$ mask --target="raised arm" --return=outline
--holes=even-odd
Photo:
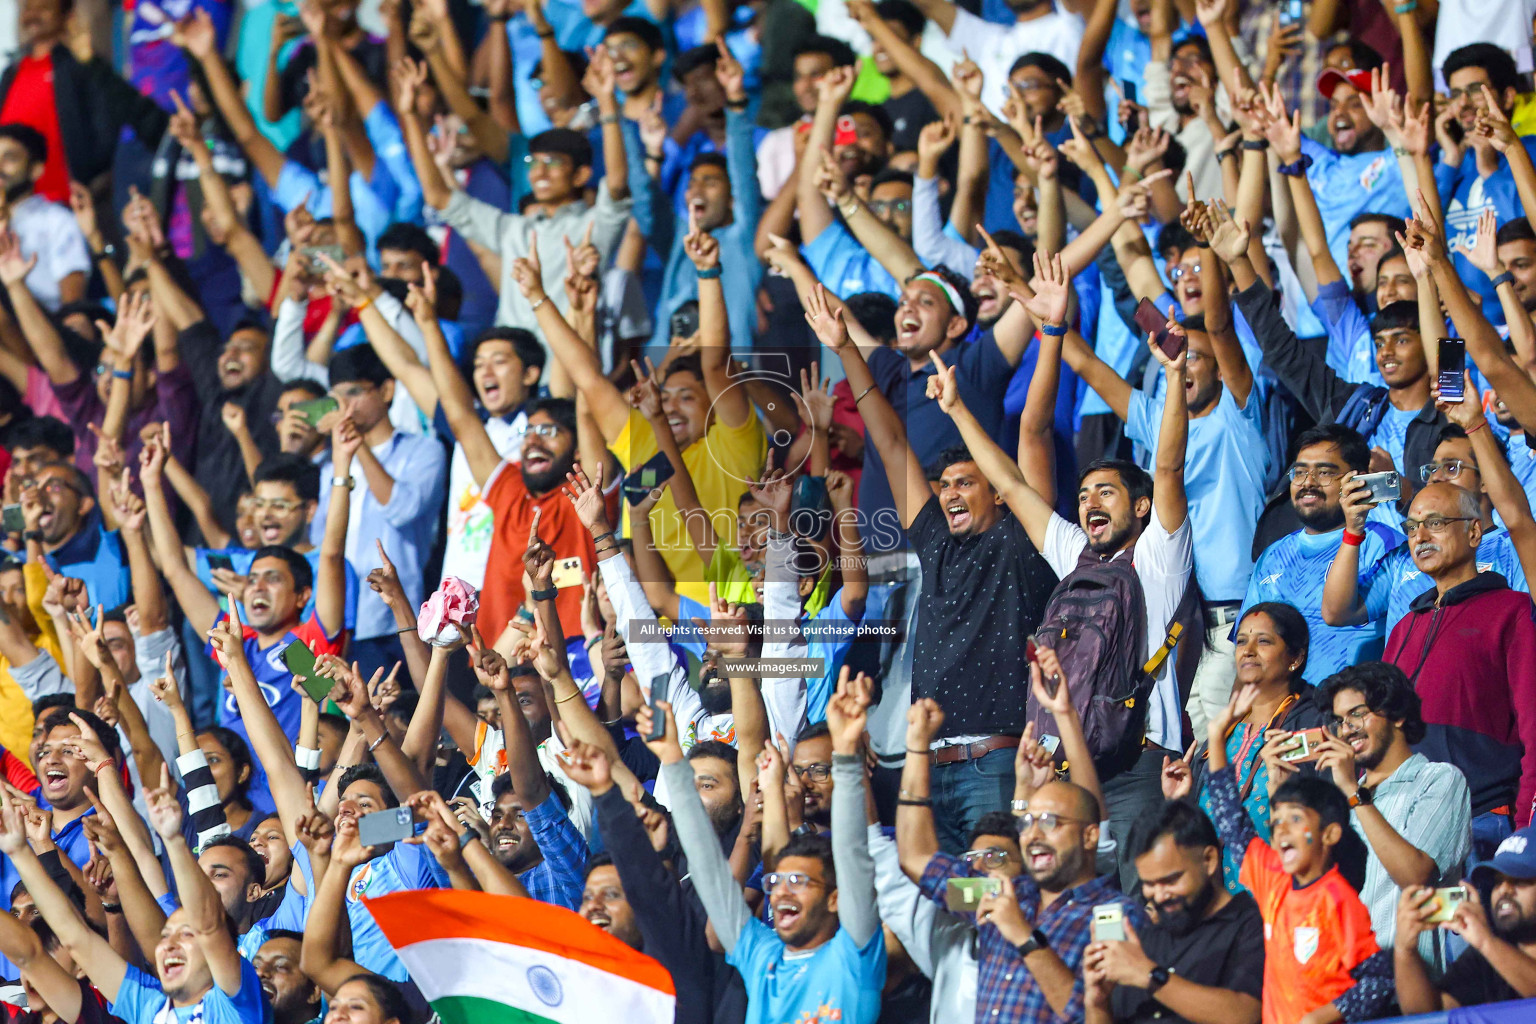
[[[833,223],[831,211],[817,184],[821,168],[822,155],[831,151],[837,114],[853,88],[855,69],[849,66],[835,68],[824,74],[817,83],[818,100],[805,150],[800,159],[795,185],[798,205],[802,244],[809,244]]]
[[[699,329],[702,372],[714,415],[728,427],[741,427],[754,413],[745,387],[733,387],[731,372],[731,341],[720,267],[720,245],[713,236],[698,227],[696,211],[690,211],[689,233],[684,240],[685,252],[698,271]]]
[[[198,634],[207,634],[221,614],[218,599],[206,588],[189,567],[162,488],[163,472],[168,454],[160,437],[150,437],[141,450],[140,473],[148,519],[163,574],[184,614]]]
[[[1163,367],[1167,382],[1156,460],[1153,471],[1153,501],[1161,527],[1169,533],[1175,532],[1185,521],[1188,509],[1184,482],[1189,419],[1185,386],[1186,376],[1187,341],[1176,359],[1171,359],[1149,338],[1152,354]],[[1178,334],[1182,334],[1182,327],[1170,320],[1168,328]]]
[[[822,150],[816,179],[819,192],[830,203],[836,205],[843,215],[845,225],[859,243],[899,282],[925,269],[912,246],[873,213],[852,189],[848,181],[829,151]]]
[[[880,933],[880,921],[876,903],[875,870],[868,844],[868,812],[866,806],[866,777],[863,749],[867,711],[870,701],[870,681],[861,673],[852,679],[846,664],[841,670],[836,692],[827,704],[827,720],[833,747],[833,788],[831,814],[833,855],[838,885],[838,913],[841,926],[859,949]]]

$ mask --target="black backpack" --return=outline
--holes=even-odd
[[[1146,704],[1156,673],[1183,633],[1185,614],[1175,614],[1164,643],[1150,661],[1145,659],[1147,628],[1144,593],[1129,550],[1106,561],[1085,547],[1076,568],[1060,581],[1048,601],[1035,642],[1054,650],[1059,658],[1090,749],[1103,777],[1125,768],[1138,756],[1145,725]],[[1053,715],[1030,700],[1028,719],[1035,724],[1035,736],[1060,734]],[[1196,591],[1192,580],[1179,611]]]

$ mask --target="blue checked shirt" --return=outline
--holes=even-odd
[[[1077,978],[1066,1011],[1058,1016],[1016,949],[992,924],[983,925],[978,932],[979,975],[976,1002],[976,1020],[1003,1024],[1055,1024],[1062,1020],[1082,1020],[1084,1016],[1082,965],[1084,950],[1090,941],[1094,905],[1118,904],[1133,928],[1146,928],[1149,922],[1140,906],[1124,896],[1105,875],[1061,893],[1042,914],[1040,888],[1025,874],[1011,880],[1025,920],[1032,921],[1046,935],[1050,948]],[[932,857],[919,884],[923,894],[943,906],[949,878],[981,877],[983,873],[971,870],[960,858],[940,851]]]
[[[555,793],[551,791],[543,802],[523,812],[533,838],[542,853],[543,861],[519,875],[519,879],[534,899],[575,910],[580,906],[584,884],[584,872],[587,856],[587,845],[580,833],[572,823]]]

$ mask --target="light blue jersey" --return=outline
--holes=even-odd
[[[883,930],[878,929],[865,946],[857,949],[845,929],[839,928],[831,940],[809,952],[790,953],[772,928],[755,918],[748,921],[727,958],[746,982],[748,1001],[747,1024],[777,1024],[804,1021],[841,1021],[847,1024],[874,1024],[879,1015],[886,970],[886,954]]]
[[[440,882],[432,871],[435,861],[423,846],[397,843],[386,854],[359,866],[353,873],[346,897],[346,905],[353,937],[354,960],[366,969],[396,981],[407,981],[408,973],[362,901],[362,897],[374,898],[395,892],[448,886],[446,880]]]
[[[1408,543],[1404,542],[1385,557],[1370,571],[1362,569],[1359,588],[1369,616],[1373,619],[1384,618],[1384,628],[1387,635],[1408,612],[1412,601],[1435,585],[1414,565]],[[1504,577],[1512,589],[1529,592],[1528,582],[1509,534],[1501,528],[1484,535],[1477,550],[1477,568],[1479,572],[1495,572]]]
[[[111,1014],[130,1024],[268,1024],[272,1019],[271,1011],[254,968],[248,960],[241,959],[241,990],[234,996],[228,995],[215,984],[198,1003],[184,1007],[171,1007],[158,979],[134,966],[128,965],[116,998],[109,1007]]]

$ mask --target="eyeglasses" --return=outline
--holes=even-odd
[[[1469,464],[1459,459],[1446,459],[1425,464],[1420,467],[1421,481],[1428,482],[1435,473],[1442,471],[1448,479],[1455,480]]]
[[[1330,483],[1342,476],[1343,471],[1337,467],[1331,466],[1311,466],[1300,464],[1294,464],[1287,472],[1287,476],[1294,482],[1300,482],[1308,479],[1312,479],[1324,484]]]
[[[969,866],[975,868],[993,868],[1001,866],[1007,861],[1009,855],[1006,850],[996,847],[989,847],[978,850],[968,851],[961,854],[961,860]]]
[[[1450,101],[1454,102],[1464,97],[1470,100],[1478,100],[1482,99],[1482,82],[1467,88],[1453,88],[1448,90],[1447,96]]]
[[[1344,717],[1330,716],[1328,721],[1333,732],[1340,733],[1347,723],[1352,732],[1362,728],[1367,718],[1373,713],[1368,705],[1362,704],[1347,712]]]
[[[524,160],[525,164],[532,166],[536,165],[546,168],[553,168],[561,166],[562,156],[557,154],[550,153],[526,154]]]
[[[1448,529],[1450,522],[1472,522],[1477,521],[1476,517],[1449,517],[1437,515],[1431,515],[1421,520],[1408,518],[1403,519],[1403,532],[1407,535],[1412,535],[1421,526],[1436,534],[1442,533]]]
[[[250,508],[255,511],[261,511],[269,509],[281,515],[285,515],[301,507],[301,502],[283,499],[253,498],[250,503]]]
[[[1202,269],[1201,263],[1197,262],[1191,265],[1176,264],[1169,269],[1169,277],[1172,282],[1177,283],[1185,277],[1191,274],[1198,275]]]
[[[762,877],[763,887],[764,892],[772,892],[781,882],[792,891],[800,892],[812,886],[820,886],[824,884],[821,880],[800,872],[769,872]]]
[[[1010,82],[1011,86],[1018,92],[1054,90],[1055,84],[1043,78],[1022,78]]]
[[[912,200],[902,199],[895,200],[869,200],[866,204],[871,211],[878,216],[890,213],[909,213],[912,207]]]
[[[603,45],[612,54],[625,54],[638,53],[644,50],[650,50],[649,46],[637,38],[631,37],[607,38]]]
[[[526,433],[542,438],[549,439],[555,438],[558,434],[560,429],[559,425],[551,423],[539,423],[526,425]]]
[[[85,494],[80,489],[62,477],[52,477],[44,479],[32,478],[21,482],[21,490],[38,489],[55,496],[60,495],[67,490],[81,495]]]
[[[340,386],[332,389],[332,396],[340,403],[345,403],[359,399],[375,391],[375,385],[368,383],[357,383]]]
[[[1084,821],[1047,811],[1037,814],[1029,812],[1017,816],[1018,831],[1021,835],[1029,831],[1033,825],[1038,824],[1043,832],[1050,832],[1055,830],[1060,824],[1067,823],[1087,824]]]
[[[798,777],[803,779],[807,777],[816,782],[823,782],[830,778],[831,770],[831,764],[819,762],[806,765],[791,765],[792,769]]]

